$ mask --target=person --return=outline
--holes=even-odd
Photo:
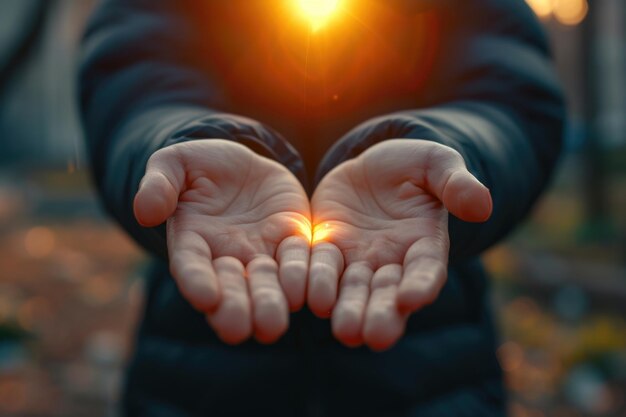
[[[155,257],[148,274],[146,307],[126,379],[123,407],[127,416],[269,415],[274,416],[495,416],[506,414],[506,398],[495,352],[497,343],[489,305],[487,277],[477,256],[502,239],[522,221],[548,182],[560,151],[565,107],[541,27],[523,0],[368,0],[341,3],[338,13],[323,26],[312,28],[290,1],[274,0],[191,1],[107,0],[100,5],[85,33],[80,77],[82,115],[96,184],[105,206],[130,235]]]

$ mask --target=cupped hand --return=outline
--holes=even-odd
[[[311,200],[314,229],[308,288],[308,306],[320,317],[331,317],[334,336],[347,346],[358,346],[364,343],[374,350],[384,350],[391,346],[403,335],[408,315],[434,301],[446,281],[449,246],[448,225],[448,211],[464,221],[481,222],[490,218],[492,203],[488,189],[469,173],[461,155],[451,148],[428,141],[397,139],[383,142],[371,148],[356,158],[343,163],[328,174],[318,186]]]
[[[218,139],[210,139],[181,143],[159,150],[150,158],[134,202],[135,215],[139,223],[149,228],[167,221],[167,242],[171,272],[183,296],[198,310],[206,314],[208,321],[223,341],[233,344],[247,340],[252,334],[261,342],[270,343],[279,338],[288,328],[289,309],[296,310],[304,304],[310,247],[310,211],[307,196],[297,179],[282,165],[256,154],[240,144]]]

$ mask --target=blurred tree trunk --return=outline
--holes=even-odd
[[[602,6],[596,1],[589,1],[589,13],[583,24],[583,42],[584,98],[585,134],[582,157],[583,165],[582,171],[587,225],[592,228],[599,227],[606,222],[608,213],[605,158],[604,159],[601,131],[598,127],[599,113],[601,106],[600,85],[601,70],[597,47],[598,41],[598,7]],[[593,230],[588,230],[593,234]]]

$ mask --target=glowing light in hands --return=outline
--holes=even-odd
[[[296,0],[297,5],[300,13],[310,21],[313,30],[315,31],[321,28],[332,16],[337,11],[340,0]]]
[[[317,225],[313,228],[312,239],[311,241],[312,245],[327,240],[331,233],[331,226],[327,223],[323,223]]]
[[[317,243],[322,242],[327,240],[331,233],[331,227],[328,223],[324,223],[318,224],[313,227],[310,221],[305,219],[299,220],[294,220],[298,232],[307,240],[308,240],[311,246],[315,245]]]
[[[311,244],[313,240],[313,231],[311,223],[308,219],[296,219],[298,220],[294,220],[294,222],[296,226],[297,231]]]

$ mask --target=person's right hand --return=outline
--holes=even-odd
[[[282,165],[254,153],[243,145],[221,139],[210,139],[181,143],[159,150],[150,158],[134,202],[135,217],[142,226],[151,227],[167,221],[167,241],[171,271],[183,296],[198,310],[206,314],[210,324],[223,341],[234,344],[244,341],[253,334],[260,342],[271,343],[280,337],[288,328],[289,310],[298,310],[304,303],[310,246],[310,214],[308,198],[298,180]]]

